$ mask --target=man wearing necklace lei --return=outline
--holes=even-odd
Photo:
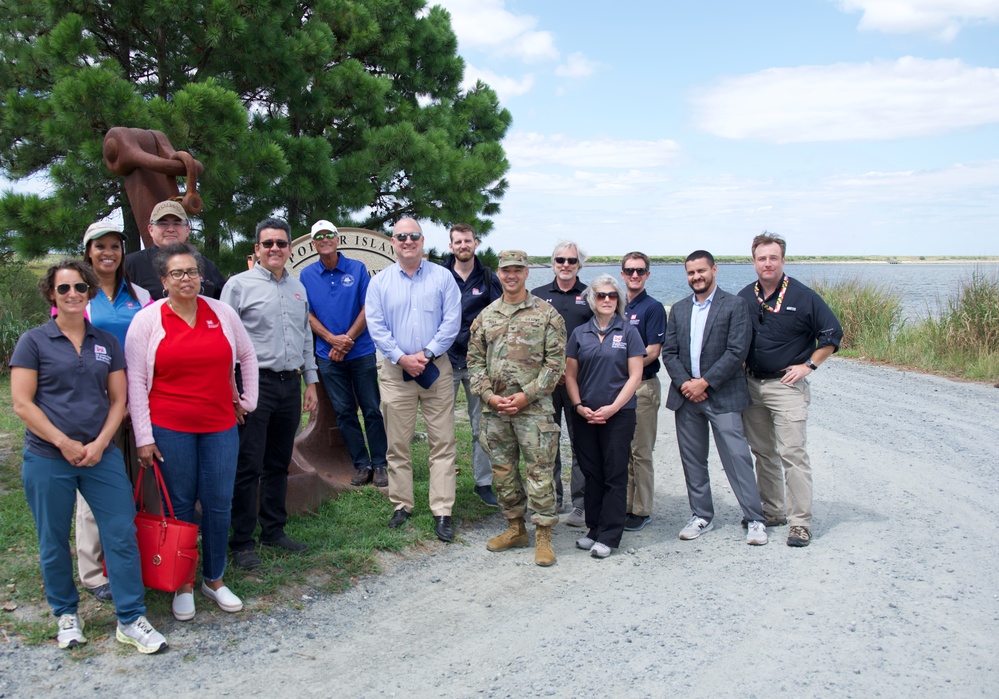
[[[767,527],[790,524],[787,545],[795,547],[808,546],[812,537],[812,482],[810,461],[806,449],[806,424],[810,393],[808,377],[839,347],[843,334],[839,321],[821,297],[805,285],[784,274],[786,243],[781,236],[765,232],[753,238],[752,255],[758,280],[738,292],[749,303],[753,335],[747,362],[748,384],[752,405],[743,412],[744,432],[756,459],[757,479]],[[787,510],[785,516],[785,487],[787,498]]]

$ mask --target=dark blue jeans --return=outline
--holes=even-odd
[[[380,396],[377,373],[376,357],[373,353],[351,360],[336,362],[317,356],[318,369],[327,394],[336,414],[337,424],[355,468],[368,469],[375,467],[387,467],[387,441],[384,423],[380,408]],[[359,406],[364,419],[364,432],[362,432],[357,412]],[[367,437],[367,446],[365,442],[365,433]]]

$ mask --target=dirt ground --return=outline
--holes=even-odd
[[[166,696],[439,697],[662,697],[678,695],[732,697],[999,697],[999,447],[999,390],[987,385],[960,382],[835,358],[814,375],[809,430],[815,497],[814,541],[806,550],[786,547],[787,527],[772,529],[767,547],[746,546],[738,509],[714,453],[711,460],[716,508],[715,529],[690,543],[676,538],[689,516],[670,412],[660,415],[654,521],[641,532],[626,534],[621,548],[601,562],[572,547],[580,532],[560,524],[554,534],[558,563],[547,570],[533,565],[533,548],[493,554],[485,551],[485,540],[504,527],[499,514],[475,528],[461,528],[461,542],[386,560],[385,571],[336,596],[305,595],[298,608],[229,616],[210,611],[202,599],[194,622],[152,619],[170,641],[170,650],[153,657],[116,649],[79,658],[50,644],[30,648],[14,639],[0,639],[0,697]],[[111,628],[99,630],[90,643],[109,649],[116,645]]]

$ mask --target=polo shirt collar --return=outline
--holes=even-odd
[[[562,291],[557,282],[557,277],[553,278],[550,288],[551,292],[567,294],[575,292],[580,293],[585,290],[586,286],[581,283],[581,281],[577,275],[574,285],[567,291]]]
[[[629,308],[638,303],[648,296],[647,291],[644,287],[641,292],[632,300],[627,303],[625,307]]]
[[[56,338],[65,337],[58,326],[54,317],[53,317],[42,327],[49,338]],[[91,336],[96,337],[92,323],[87,319],[85,319],[85,336]]]
[[[615,313],[611,322],[607,329],[608,329],[608,333],[612,330],[618,329],[623,330],[624,328],[625,319],[620,315]],[[584,326],[587,332],[594,334],[596,334],[595,321],[596,315],[587,320]]]

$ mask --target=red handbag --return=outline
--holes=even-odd
[[[140,471],[134,496],[138,511],[135,518],[135,524],[144,586],[168,592],[175,592],[183,585],[194,582],[198,556],[197,540],[199,529],[197,525],[176,519],[159,465],[153,459],[153,470],[159,491],[166,508],[163,514],[152,514],[145,512],[141,488],[145,467]]]

